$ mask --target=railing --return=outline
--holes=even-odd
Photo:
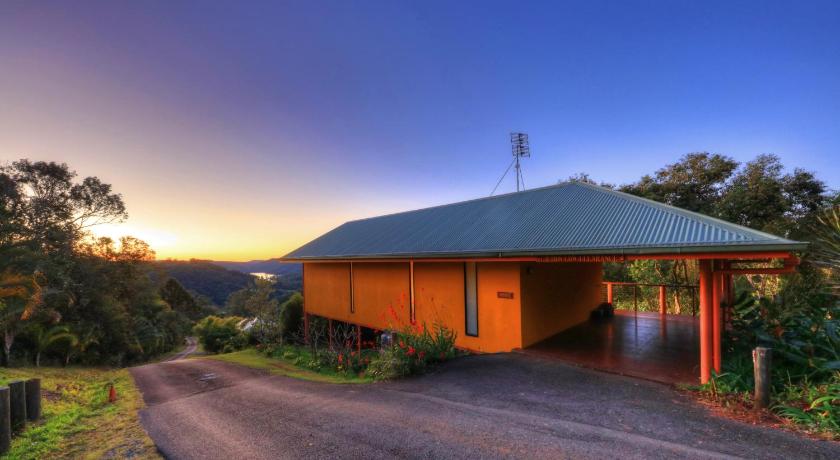
[[[669,314],[687,315],[689,309],[692,316],[696,316],[698,307],[698,285],[659,284],[607,281],[602,283],[604,287],[602,299],[611,304],[617,309],[639,311],[657,311],[661,314]]]

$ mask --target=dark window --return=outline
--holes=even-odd
[[[465,262],[465,273],[464,277],[465,283],[465,333],[469,336],[478,336],[478,299],[477,286],[478,280],[477,267],[475,262]]]

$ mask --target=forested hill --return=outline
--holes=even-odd
[[[213,261],[213,263],[231,270],[239,271],[245,273],[265,273],[282,276],[297,275],[301,275],[301,264],[295,263],[285,263],[275,259],[267,260],[256,260],[245,262]]]
[[[198,260],[180,261],[170,260],[157,261],[158,268],[163,269],[168,275],[175,279],[188,290],[207,297],[217,306],[223,306],[230,294],[252,284],[254,277],[246,273],[225,268],[210,261]]]
[[[279,276],[275,288],[277,297],[282,300],[296,291],[300,291],[302,285],[300,264],[291,264],[283,263],[273,260],[242,262],[222,262],[192,259],[183,261],[175,260],[165,260],[156,262],[157,267],[176,280],[189,291],[206,297],[214,304],[220,307],[224,306],[230,294],[253,284],[254,278],[250,273],[265,273]]]
[[[275,259],[267,260],[256,260],[245,262],[213,261],[212,263],[218,265],[227,269],[249,274],[260,273],[270,274],[276,276],[275,290],[277,298],[282,300],[287,298],[295,292],[302,290],[302,265],[298,263],[285,263]]]

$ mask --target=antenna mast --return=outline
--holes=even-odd
[[[507,168],[497,183],[490,195],[491,196],[495,193],[501,183],[509,171],[511,167],[515,166],[516,172],[516,191],[524,190],[525,188],[524,178],[522,174],[520,162],[520,158],[530,157],[530,149],[528,135],[527,133],[515,132],[511,132],[510,136],[513,160]]]
[[[520,161],[521,158],[530,157],[530,150],[528,134],[519,132],[512,132],[510,136],[512,151],[514,158],[516,173],[516,189],[518,193],[520,190],[520,183],[523,190],[525,188],[524,179],[522,175]]]

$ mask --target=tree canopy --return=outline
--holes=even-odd
[[[160,287],[149,277],[149,262],[155,259],[154,253],[145,242],[131,237],[121,238],[119,242],[106,238],[94,238],[89,231],[94,225],[123,221],[128,215],[121,195],[97,177],[80,178],[66,164],[21,160],[0,168],[0,328],[3,332],[3,365],[11,359],[39,361],[42,355],[68,362],[72,359],[94,363],[122,364],[143,360],[170,349],[179,343],[192,326],[187,314],[176,311],[160,296]]]

